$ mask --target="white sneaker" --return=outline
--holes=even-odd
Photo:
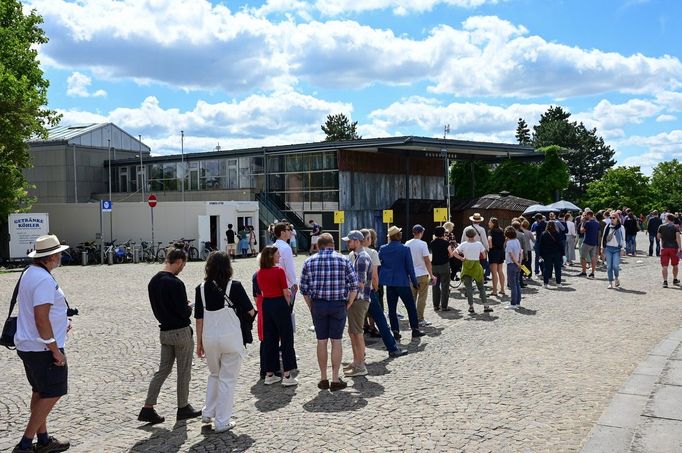
[[[549,289],[549,285],[547,284],[543,284],[543,288]]]
[[[361,367],[354,367],[343,374],[347,377],[352,377],[365,376],[369,373],[368,372],[366,367],[359,368]]]
[[[290,386],[294,386],[298,385],[298,380],[294,377],[290,375],[289,377],[285,377],[282,381],[282,386],[286,386],[284,387]]]
[[[269,385],[277,383],[281,381],[283,379],[282,378],[273,374],[273,375],[265,377],[264,382],[265,385]]]
[[[214,431],[216,433],[220,433],[225,432],[232,429],[236,426],[235,422],[231,420],[226,425],[222,426],[220,426],[216,425]]]
[[[514,309],[517,307],[513,305],[508,304],[510,305],[505,305],[504,308],[507,309]]]
[[[311,325],[308,330],[312,332],[316,331],[315,330],[315,326],[313,325]]]
[[[429,321],[425,320],[423,320],[419,321],[419,327],[425,327],[430,326],[433,324]]]

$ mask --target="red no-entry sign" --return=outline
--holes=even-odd
[[[152,194],[148,196],[148,203],[151,208],[155,207],[157,203],[157,199],[156,195]]]

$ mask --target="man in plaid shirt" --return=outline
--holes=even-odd
[[[319,253],[306,260],[303,266],[300,282],[300,291],[311,311],[315,328],[317,340],[317,355],[321,376],[318,386],[321,389],[339,390],[344,388],[348,385],[338,377],[342,358],[342,338],[348,310],[355,300],[358,289],[358,279],[352,265],[345,257],[334,250],[334,239],[329,233],[322,233],[318,240]],[[327,378],[328,342],[331,338],[332,382]]]

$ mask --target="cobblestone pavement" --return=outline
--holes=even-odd
[[[653,346],[682,324],[682,292],[679,287],[663,290],[656,257],[626,258],[621,276],[623,290],[606,290],[605,272],[599,272],[596,280],[578,279],[575,266],[568,271],[567,286],[542,289],[535,279],[523,293],[524,311],[508,311],[497,305],[491,316],[468,316],[462,293],[456,292],[450,304],[459,310],[438,314],[427,308],[427,317],[434,322],[426,337],[411,342],[407,330],[401,343],[411,351],[405,358],[389,359],[380,341],[372,340],[367,353],[369,376],[350,380],[349,389],[332,394],[318,390],[314,332],[309,332],[310,318],[304,303],[298,300],[296,341],[300,371],[298,388],[264,387],[258,380],[258,345],[251,345],[240,376],[235,404],[236,428],[229,433],[215,434],[197,419],[175,423],[175,373],[164,386],[157,409],[168,420],[151,428],[135,421],[159,358],[158,331],[146,297],[146,283],[161,266],[148,264],[59,268],[55,273],[71,304],[81,309],[67,345],[70,368],[70,394],[58,404],[49,420],[50,432],[72,440],[72,451],[294,451],[462,451],[503,452],[578,451],[613,396]],[[15,352],[0,351],[0,451],[7,451],[18,441],[27,419],[30,390]],[[190,401],[198,408],[202,406],[208,369],[201,359],[195,359]],[[181,276],[191,293],[203,276],[203,263],[189,263]],[[249,287],[256,260],[248,259],[235,263],[235,276]],[[0,274],[1,307],[4,311],[18,274]],[[350,344],[344,340],[345,359],[350,359]],[[295,258],[299,269],[305,257]]]

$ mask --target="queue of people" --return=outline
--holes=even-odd
[[[672,266],[672,285],[679,285],[678,268],[682,250],[680,215],[654,211],[642,222],[626,209],[599,211],[596,215],[588,208],[575,217],[537,214],[532,225],[524,217],[514,218],[504,230],[497,218],[488,219],[488,231],[481,225],[485,219],[478,213],[471,216],[459,242],[455,240],[452,222],[435,228],[432,241],[424,242],[425,227],[413,225],[412,239],[402,244],[402,228],[390,226],[386,244],[375,250],[376,234],[372,229],[352,230],[343,239],[351,253],[347,257],[337,252],[333,237],[316,228],[315,255],[308,257],[298,278],[290,243],[294,229],[288,223],[279,223],[272,229],[274,244],[264,247],[258,258],[258,268],[252,279],[255,308],[242,282],[232,280],[234,249],[211,252],[206,263],[204,281],[195,288],[194,303],[188,297],[184,283],[178,278],[188,259],[182,248],[168,252],[164,266],[148,283],[149,304],[159,324],[160,361],[137,420],[154,425],[165,420],[155,409],[162,385],[177,365],[177,420],[201,417],[202,423],[213,424],[215,432],[229,431],[236,425],[232,416],[237,380],[247,345],[253,342],[252,325],[257,318],[260,344],[260,368],[263,385],[298,386],[295,338],[296,319],[293,310],[297,294],[301,293],[310,312],[317,341],[316,352],[320,375],[317,386],[321,390],[338,391],[348,387],[345,380],[369,374],[365,352],[365,334],[381,337],[390,358],[408,354],[400,345],[402,335],[397,308],[399,299],[407,312],[412,339],[423,336],[430,323],[424,315],[430,285],[434,312],[451,310],[450,281],[459,278],[465,284],[469,313],[474,316],[474,284],[485,314],[493,311],[491,298],[506,298],[505,288],[510,290],[509,310],[522,309],[522,289],[528,280],[541,273],[544,287],[563,284],[562,270],[576,262],[575,247],[579,249],[581,271],[577,277],[594,278],[599,260],[605,265],[609,289],[620,289],[621,256],[637,256],[634,227],[649,234],[649,255],[659,255],[664,288],[668,288],[668,268]],[[68,248],[53,235],[39,237],[29,257],[34,261],[21,275],[13,298],[20,305],[14,341],[32,390],[29,421],[14,453],[66,451],[71,445],[48,434],[47,419],[54,406],[68,391],[68,366],[65,346],[72,311],[51,272],[60,264],[62,251]],[[197,410],[188,402],[193,354],[206,360],[208,376],[204,406]],[[352,349],[352,359],[344,368],[342,340],[346,326]],[[487,295],[488,276],[492,281],[492,294]],[[383,293],[388,307],[388,322],[384,312]],[[191,329],[193,314],[196,330]]]

